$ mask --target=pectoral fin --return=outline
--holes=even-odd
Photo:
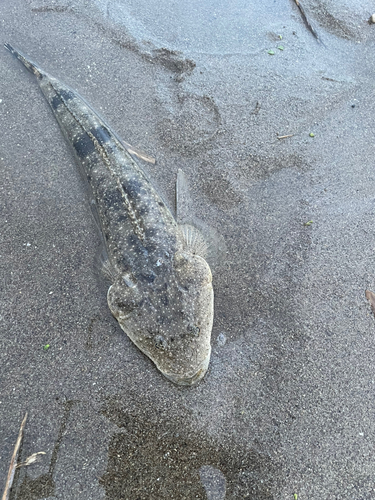
[[[101,243],[95,259],[95,269],[100,277],[104,277],[106,281],[111,284],[116,280],[117,274],[110,262],[107,251],[104,244],[104,240]]]
[[[184,242],[184,251],[200,256],[205,259],[207,258],[209,251],[209,247],[207,242],[200,230],[194,226],[189,224],[180,224],[179,227],[182,233]]]

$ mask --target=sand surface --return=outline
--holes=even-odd
[[[142,165],[173,211],[176,173],[181,167],[189,179],[197,216],[225,238],[227,254],[213,266],[216,313],[212,335],[212,357],[209,371],[198,387],[182,388],[169,383],[123,333],[108,310],[105,287],[94,265],[100,242],[75,161],[34,78],[5,50],[0,50],[0,257],[0,491],[3,485],[23,414],[29,412],[20,458],[42,451],[46,453],[37,464],[17,470],[11,500],[223,499],[280,500],[367,500],[375,498],[375,323],[364,290],[375,290],[374,46],[375,26],[366,22],[375,9],[370,0],[306,0],[301,3],[318,40],[308,28],[293,0],[247,2],[139,0],[115,1],[3,0],[0,8],[1,42],[10,42],[34,59],[41,67],[79,92],[106,120],[121,138],[156,158],[156,164]]]

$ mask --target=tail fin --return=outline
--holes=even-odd
[[[4,47],[8,50],[19,60],[20,60],[27,69],[39,78],[41,78],[43,74],[42,70],[39,69],[35,64],[30,61],[20,52],[14,49],[9,43],[4,43]]]

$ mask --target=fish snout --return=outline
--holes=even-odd
[[[197,369],[193,372],[184,372],[178,373],[168,372],[162,371],[163,375],[167,378],[174,383],[178,385],[190,386],[194,385],[202,379],[206,373],[208,368],[210,359],[211,351],[211,345],[209,351],[205,359],[201,363]]]

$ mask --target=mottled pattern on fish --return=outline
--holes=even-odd
[[[207,369],[210,356],[210,339],[213,316],[213,297],[211,271],[205,260],[191,249],[184,236],[187,232],[177,224],[173,216],[133,158],[111,130],[87,103],[74,91],[39,68],[7,43],[7,48],[32,72],[37,76],[41,89],[52,109],[66,138],[73,148],[83,173],[89,184],[96,205],[108,257],[112,285],[108,291],[108,301],[109,307],[123,329],[135,344],[154,361],[161,372],[176,383],[190,385],[202,378]]]

